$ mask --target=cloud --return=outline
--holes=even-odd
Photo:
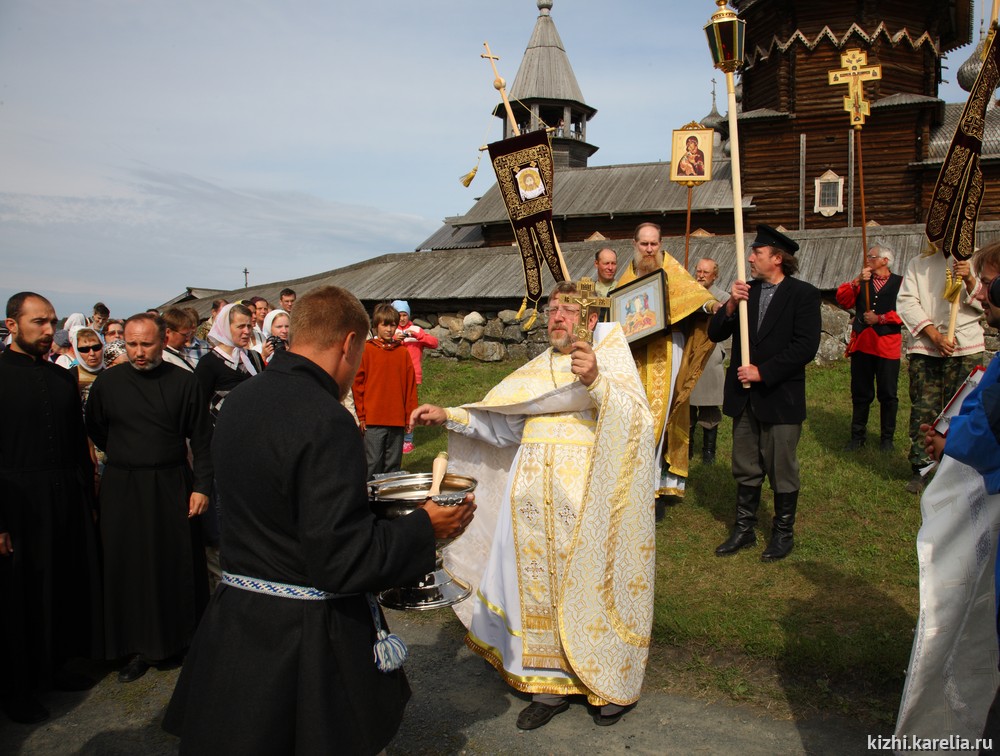
[[[61,197],[0,193],[0,247],[12,252],[3,277],[10,294],[25,287],[52,294],[60,312],[83,309],[85,303],[102,299],[117,312],[141,309],[168,299],[188,286],[229,289],[243,286],[243,267],[250,269],[252,283],[299,277],[357,262],[387,250],[406,251],[437,228],[436,220],[364,206],[324,200],[303,193],[235,189],[197,177],[142,166],[129,173],[131,197]],[[44,259],[46,274],[39,275],[39,261]]]
[[[480,58],[484,39],[501,58],[500,71],[512,83],[538,13],[531,0],[505,4],[500,15],[493,0],[381,0],[377,6],[321,0],[92,0],[88,3],[7,0],[0,5],[0,225],[5,293],[25,288],[58,291],[60,312],[102,299],[120,311],[165,301],[189,285],[226,288],[242,286],[244,266],[258,282],[309,275],[386,253],[408,251],[434,231],[443,217],[465,212],[493,181],[487,163],[470,191],[456,181],[476,163],[478,146],[500,137],[500,121],[490,114],[498,99],[489,65]],[[719,82],[719,110],[726,111],[724,77],[712,68],[702,28],[713,8],[678,13],[676,4],[657,1],[558,0],[551,12],[587,102],[600,111],[588,125],[588,140],[600,148],[590,165],[666,159],[672,130],[709,113],[712,77]],[[952,71],[972,51],[953,52]]]

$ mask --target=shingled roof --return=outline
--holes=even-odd
[[[278,291],[288,286],[300,295],[314,287],[333,284],[348,289],[369,306],[375,302],[400,298],[408,300],[415,314],[441,311],[474,310],[492,311],[518,306],[525,292],[519,252],[516,247],[492,247],[383,255],[361,263],[307,277],[224,292],[220,295],[231,302],[257,295],[276,303]],[[799,277],[830,293],[841,283],[856,276],[861,266],[861,228],[786,232],[801,245]],[[606,240],[562,244],[562,249],[571,277],[594,276],[593,259],[597,250],[610,247],[618,252],[621,272],[633,254],[631,240]],[[902,273],[909,261],[923,252],[924,225],[869,227],[868,244],[880,236],[896,253],[892,269]],[[699,257],[711,257],[720,263],[719,284],[727,288],[736,276],[733,236],[691,238],[688,269],[693,271]],[[979,223],[978,244],[1000,240],[1000,221]],[[664,238],[664,249],[682,263],[684,258],[684,237]],[[212,297],[189,302],[203,317],[208,315]],[[748,228],[744,243],[749,244],[753,237],[753,228]],[[552,281],[545,275],[546,288]]]
[[[538,0],[539,14],[537,21],[513,83],[508,93],[511,100],[545,100],[562,101],[578,105],[592,117],[597,110],[586,104],[564,46],[549,12],[552,7],[552,0]]]
[[[966,103],[946,103],[944,107],[944,116],[942,124],[934,129],[931,134],[927,163],[942,163],[948,152]],[[981,159],[995,159],[1000,158],[1000,109],[994,103],[987,108]]]
[[[555,176],[553,216],[558,218],[627,215],[660,215],[671,212],[685,213],[687,208],[687,188],[669,180],[670,164],[663,162],[561,169]],[[692,192],[692,211],[733,211],[730,161],[717,155],[713,160],[713,179],[700,185]],[[498,188],[495,183],[465,215],[447,219],[448,225],[459,226],[510,223]],[[743,201],[744,207],[752,207],[752,197],[746,196]],[[418,248],[430,248],[429,240]]]

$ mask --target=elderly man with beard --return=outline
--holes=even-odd
[[[689,460],[689,397],[714,347],[706,333],[706,316],[712,313],[715,301],[711,293],[697,282],[674,258],[661,250],[661,228],[654,223],[641,223],[636,230],[633,243],[635,255],[618,282],[619,288],[636,279],[662,269],[666,277],[669,328],[660,335],[646,341],[632,350],[653,416],[658,465],[656,480],[656,518],[662,519],[666,503],[679,501],[684,496]]]
[[[163,361],[165,327],[161,318],[141,313],[126,320],[125,341],[129,362],[104,371],[93,384],[86,408],[86,426],[96,445],[106,451],[107,460],[100,491],[101,526],[105,571],[105,648],[108,659],[128,657],[118,676],[119,682],[131,682],[144,675],[151,664],[171,663],[188,647],[208,598],[207,573],[198,516],[207,508],[213,475],[210,453],[211,429],[207,401],[194,374]],[[187,460],[187,441],[193,456],[193,471]]]
[[[10,347],[0,354],[0,394],[4,401],[3,420],[0,424],[0,646],[0,707],[13,722],[32,723],[46,719],[48,712],[36,696],[45,689],[80,690],[91,687],[94,681],[67,673],[61,666],[75,656],[101,657],[100,580],[97,537],[92,516],[94,500],[94,470],[88,450],[76,381],[72,373],[45,359],[51,347],[57,315],[48,299],[29,291],[13,295],[7,303],[5,324],[12,336]]]
[[[478,590],[455,610],[469,630],[465,643],[498,670],[505,681],[515,689],[533,694],[533,702],[519,714],[516,727],[525,730],[541,727],[569,706],[568,695],[586,696],[597,725],[613,725],[637,702],[647,658],[652,615],[655,555],[652,483],[654,477],[652,419],[624,334],[618,324],[598,324],[593,347],[575,334],[583,318],[571,281],[557,284],[546,307],[551,348],[503,380],[479,403],[448,409],[423,404],[412,413],[411,423],[448,426],[451,465],[477,479],[478,516],[467,534],[450,546],[445,556],[453,573],[469,579]],[[583,325],[593,332],[598,316],[593,311]]]

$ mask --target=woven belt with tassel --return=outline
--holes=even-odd
[[[223,572],[222,583],[236,588],[266,595],[304,600],[327,600],[350,597],[360,594],[337,594],[310,587],[306,587],[282,583]],[[408,651],[404,643],[397,635],[390,633],[383,627],[377,603],[373,594],[367,592],[365,596],[368,602],[376,632],[377,638],[373,651],[375,664],[380,671],[388,673],[401,668],[408,655]]]

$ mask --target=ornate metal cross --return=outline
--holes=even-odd
[[[843,98],[843,106],[845,111],[849,113],[851,125],[857,129],[861,128],[865,121],[865,117],[870,114],[870,102],[864,98],[864,82],[882,79],[882,67],[878,65],[867,65],[867,53],[857,48],[852,48],[845,51],[841,56],[842,69],[828,71],[828,85],[848,84],[848,95]]]
[[[611,306],[611,297],[603,297],[596,294],[594,281],[588,277],[583,277],[576,282],[577,292],[576,296],[562,294],[559,298],[566,303],[577,304],[581,305],[581,312],[580,321],[573,331],[574,338],[592,343],[592,333],[588,327],[589,318],[592,313]]]

